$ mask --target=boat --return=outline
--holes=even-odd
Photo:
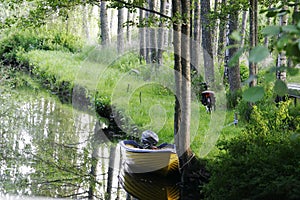
[[[131,173],[149,173],[147,172],[156,173],[165,176],[179,172],[179,161],[178,157],[176,153],[175,145],[173,144],[164,143],[154,148],[145,148],[139,144],[135,141],[131,140],[124,140],[119,142],[120,146],[122,159],[124,164],[124,171]]]
[[[139,174],[123,173],[119,177],[120,182],[125,191],[133,197],[137,199],[146,200],[176,200],[180,199],[180,187],[178,183],[180,179],[169,178],[167,179],[163,177],[155,176],[150,175],[152,174]]]

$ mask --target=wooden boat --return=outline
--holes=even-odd
[[[166,179],[165,177],[158,176],[154,176],[150,174],[136,174],[124,173],[119,176],[119,180],[122,186],[128,194],[129,193],[132,197],[142,200],[176,200],[180,199],[180,187],[178,183],[180,180],[170,178]]]
[[[179,169],[179,162],[177,154],[176,155],[175,145],[165,143],[159,146],[155,149],[144,149],[136,142],[132,140],[125,140],[120,142],[121,154],[124,164],[124,170],[131,173],[149,173],[147,172],[157,173],[161,175],[166,176],[174,173],[178,173]]]

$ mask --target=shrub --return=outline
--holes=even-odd
[[[0,59],[6,64],[17,64],[16,55],[20,52],[27,52],[35,49],[46,50],[55,50],[71,52],[77,52],[81,49],[83,44],[79,38],[65,33],[60,32],[56,30],[46,30],[41,28],[37,30],[30,29],[18,31],[11,33],[4,37],[0,41]]]
[[[281,103],[277,106],[274,104],[262,107],[254,106],[250,118],[250,122],[245,128],[243,132],[240,136],[227,140],[218,143],[219,153],[215,160],[210,161],[209,166],[212,175],[210,181],[205,188],[205,193],[208,199],[300,199],[300,138],[299,127],[295,128],[289,125],[295,120],[289,115],[296,111],[291,112],[290,101]]]

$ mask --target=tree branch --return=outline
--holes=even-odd
[[[150,12],[165,18],[170,20],[173,19],[169,16],[157,11],[146,8],[145,8],[141,6],[126,2],[122,0],[114,0],[114,1],[124,4],[126,8],[138,8],[145,11]]]

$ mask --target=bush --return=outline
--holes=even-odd
[[[46,50],[54,50],[72,52],[77,52],[81,49],[83,44],[80,39],[72,35],[60,32],[56,30],[46,30],[41,28],[37,30],[32,30],[32,29],[13,32],[4,37],[0,41],[0,59],[6,64],[17,64],[16,55],[20,52],[28,52],[35,49]]]
[[[248,124],[241,135],[226,141],[219,142],[218,146],[220,153],[215,160],[210,161],[209,168],[212,175],[210,181],[205,188],[205,193],[208,199],[300,199],[300,136],[299,129],[294,129],[289,125],[295,121],[290,115],[290,102],[281,102],[277,108],[274,104],[267,107],[260,107],[254,106],[250,119],[250,124]]]

